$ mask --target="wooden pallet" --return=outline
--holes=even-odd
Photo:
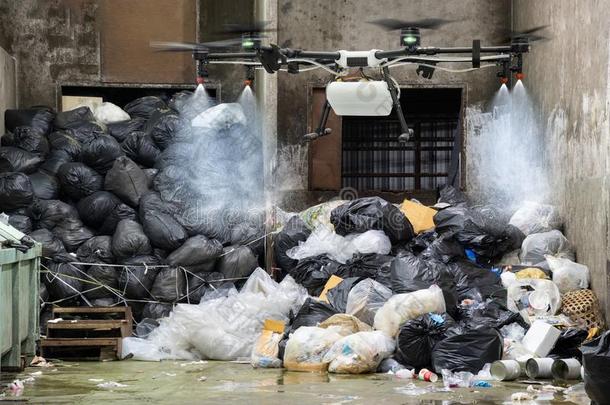
[[[41,351],[43,356],[50,358],[89,360],[110,360],[120,358],[122,338],[132,336],[132,319],[130,307],[54,307],[53,312],[53,319],[47,323],[47,337],[41,340]]]

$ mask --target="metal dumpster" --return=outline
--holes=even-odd
[[[28,243],[23,239],[25,235],[12,227],[0,221],[0,350],[1,360],[0,367],[1,371],[21,369],[28,357],[34,355],[39,332],[39,274],[41,250],[41,244],[37,243],[33,244]]]

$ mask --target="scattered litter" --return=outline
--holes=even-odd
[[[121,388],[128,387],[128,385],[123,384],[113,381],[107,381],[109,382],[104,382],[96,385],[97,387],[106,389]]]
[[[92,378],[88,379],[88,381],[93,382],[103,382],[104,380],[105,379],[97,378]]]
[[[529,401],[534,399],[534,396],[527,392],[516,392],[518,393],[513,393],[511,396],[511,400],[514,402],[525,401]]]
[[[30,366],[35,367],[51,367],[55,366],[50,362],[47,362],[47,361],[44,357],[40,356],[34,356],[30,364]]]
[[[198,361],[193,361],[185,363],[180,363],[181,368],[182,367],[194,365],[204,365],[208,364],[208,361],[200,360]]]
[[[58,323],[64,320],[61,318],[54,318],[56,319],[51,319],[46,322],[51,323],[53,324]]]
[[[22,380],[17,379],[7,385],[10,395],[15,396],[20,396],[23,394],[24,388],[24,384]]]
[[[411,379],[415,378],[415,375],[414,370],[405,369],[401,369],[397,371],[393,374],[398,378],[403,379]]]
[[[198,381],[203,382],[207,381],[208,377],[206,376],[200,376],[199,378],[198,376]]]

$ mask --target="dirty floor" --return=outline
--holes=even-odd
[[[343,404],[418,403],[446,405],[453,404],[493,404],[511,403],[511,393],[526,391],[527,385],[519,382],[505,383],[493,382],[493,388],[454,389],[450,392],[444,392],[442,383],[433,384],[410,380],[400,380],[384,374],[353,376],[291,372],[275,369],[252,369],[251,365],[222,362],[177,362],[169,361],[154,363],[129,360],[118,362],[71,362],[59,363],[49,368],[29,368],[17,378],[33,380],[26,383],[21,397],[0,397],[0,401],[53,404],[114,404],[169,403],[173,404],[196,403],[226,403],[285,404],[289,403],[312,404]],[[566,401],[564,394],[556,393],[553,398],[520,403],[535,404],[563,403],[587,404],[586,398],[579,397]],[[125,386],[110,388],[97,386],[109,382],[115,382]],[[2,373],[2,386],[6,386],[7,380],[16,377]]]

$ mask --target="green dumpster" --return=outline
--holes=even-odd
[[[20,369],[29,356],[34,356],[39,332],[39,274],[41,250],[41,246],[38,242],[32,245],[22,239],[25,235],[12,227],[0,221],[0,352],[1,358],[0,369],[3,371]]]

